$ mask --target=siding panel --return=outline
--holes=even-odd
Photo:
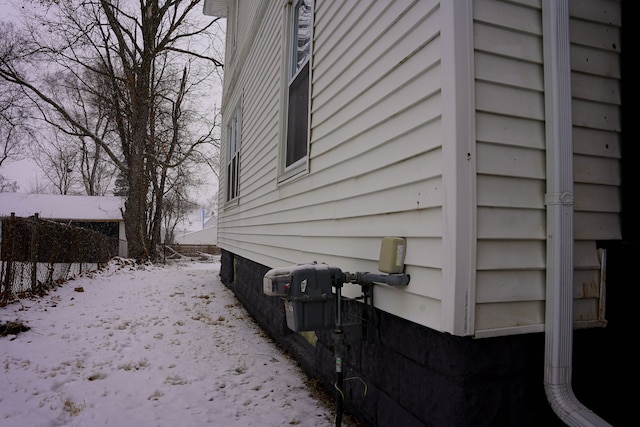
[[[348,97],[340,97],[335,99],[336,103],[327,105],[322,108],[314,102],[312,112],[312,130],[315,138],[321,139],[329,137],[336,141],[342,141],[347,138],[347,134],[357,134],[377,122],[375,118],[390,118],[404,111],[431,96],[438,95],[439,85],[438,71],[417,73],[413,70],[405,72],[403,67],[390,74],[366,91],[359,93],[343,92],[349,93]]]
[[[476,51],[485,52],[490,52],[497,55],[514,58],[525,61],[542,64],[542,39],[531,34],[520,33],[487,25],[477,20],[474,24],[474,47]],[[474,10],[477,14],[482,2],[477,2]]]
[[[428,324],[436,329],[441,327],[439,301],[441,297],[443,180],[439,46],[438,2],[434,1],[400,2],[374,2],[367,0],[317,2],[312,69],[311,139],[309,155],[309,173],[278,184],[277,167],[282,125],[279,115],[282,104],[284,38],[282,34],[285,9],[281,3],[269,2],[260,21],[251,21],[257,26],[254,44],[247,53],[241,76],[233,76],[235,95],[226,95],[232,99],[242,99],[243,109],[240,194],[239,203],[221,206],[218,242],[221,247],[257,262],[272,267],[313,260],[335,264],[347,271],[376,271],[381,239],[389,235],[407,237],[406,269],[416,278],[405,290],[391,289],[383,298],[376,290],[376,305],[400,316],[410,306],[420,307],[408,316],[421,324]]]
[[[443,105],[451,103],[442,96],[443,74],[442,50],[451,45],[441,28],[444,12],[436,1],[390,2],[325,0],[316,2],[312,82],[311,133],[308,173],[279,183],[277,174],[283,122],[280,116],[286,79],[283,73],[285,2],[247,2],[238,27],[245,29],[239,48],[225,71],[225,108],[243,100],[240,195],[238,204],[220,205],[218,242],[221,247],[262,264],[273,267],[312,260],[334,264],[348,271],[377,270],[380,238],[390,235],[407,237],[407,270],[413,279],[406,289],[376,288],[376,307],[439,331],[452,314],[443,312],[442,298],[452,298],[448,287],[459,287],[458,283],[443,283],[443,271],[450,271],[453,261],[443,258],[443,234],[451,231],[450,215],[457,215],[454,203],[444,199],[467,178],[444,154],[454,152],[446,138],[457,133],[442,128]],[[477,242],[470,236],[456,236],[455,244],[477,246],[475,284],[469,299],[476,337],[543,331],[546,254],[546,158],[542,23],[540,0],[504,1],[474,0],[473,57],[476,144],[467,153],[474,170]],[[575,319],[582,324],[598,322],[600,286],[596,239],[619,239],[620,129],[619,3],[606,1],[582,2],[571,0],[571,44],[575,214],[574,277]]]
[[[546,287],[546,279],[544,270],[510,271],[506,270],[498,271],[484,271],[478,272],[477,281],[478,288],[476,298],[478,304],[506,302],[527,301],[536,300],[543,301],[545,297]],[[524,282],[526,286],[521,285]]]
[[[618,160],[614,159],[599,157],[574,155],[574,179],[576,183],[584,183],[615,186],[620,185],[620,165]],[[615,187],[611,188],[615,191]]]
[[[499,335],[500,328],[517,328],[523,326],[536,326],[541,330],[544,326],[544,321],[545,305],[544,301],[517,301],[515,302],[502,302],[496,303],[478,304],[476,308],[476,331],[489,330],[494,329],[494,334]]]
[[[476,109],[483,112],[494,113],[506,116],[513,116],[523,118],[540,120],[544,120],[544,98],[542,93],[534,91],[527,91],[499,85],[495,85],[480,81],[477,81],[475,86],[476,92]]]
[[[476,112],[476,136],[477,142],[490,142],[531,148],[544,149],[544,142],[545,130],[543,121],[523,119],[509,116],[505,116]]]
[[[546,191],[546,168],[541,23],[540,2],[530,2],[526,5],[493,1],[474,1],[474,46],[475,50],[478,213],[478,245],[476,287],[476,337],[543,331],[546,255],[546,209],[544,199]],[[583,2],[570,0],[571,24],[570,31],[571,43],[574,189],[574,318],[577,325],[600,323],[600,263],[596,246],[597,239],[620,239],[620,181],[620,132],[619,3],[606,1]],[[521,16],[520,20],[505,20],[504,16]]]
[[[523,179],[514,177],[482,175],[478,177],[478,189],[477,202],[478,206],[510,207],[519,208],[539,209],[544,203],[545,186],[544,181],[535,179]],[[499,188],[501,191],[494,191]]]
[[[541,270],[545,268],[546,246],[544,241],[510,240],[512,241],[496,240],[482,240],[478,246],[478,255],[477,268],[479,271],[488,270],[520,270],[524,269],[533,270]]]
[[[574,126],[572,131],[573,135],[572,140],[573,141],[574,153],[589,155],[607,158],[614,158],[619,160],[621,158],[620,143],[620,137],[618,133],[578,127]]]
[[[536,211],[532,210],[516,209],[490,208],[478,207],[478,239],[519,239],[536,238],[542,240],[546,239],[546,211],[542,208]]]
[[[542,65],[538,64],[495,55],[491,55],[483,52],[477,52],[474,57],[474,63],[476,79],[488,82],[499,83],[503,85],[542,91],[544,86]]]
[[[478,174],[485,174],[509,176],[523,178],[544,179],[545,167],[545,152],[535,149],[533,150],[525,148],[495,145],[496,144],[485,144],[477,143],[477,150]],[[491,190],[496,191],[496,187]]]

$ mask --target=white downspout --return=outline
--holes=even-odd
[[[571,386],[572,372],[573,320],[573,189],[571,83],[568,0],[542,0],[543,26],[547,176],[546,202],[547,208],[547,251],[544,384],[547,398],[553,410],[565,424],[572,426],[606,426],[610,425],[577,400]]]

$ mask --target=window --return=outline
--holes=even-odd
[[[285,170],[294,166],[299,165],[302,160],[306,158],[308,149],[308,135],[309,97],[310,83],[309,79],[310,69],[309,62],[311,54],[311,38],[313,14],[312,0],[294,0],[291,9],[291,17],[290,48],[288,82],[288,97],[285,156]]]
[[[227,155],[227,178],[226,201],[230,201],[238,197],[239,185],[240,149],[241,136],[240,125],[241,120],[240,109],[238,105],[233,112],[227,126],[227,136],[228,140]]]

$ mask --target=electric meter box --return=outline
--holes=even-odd
[[[284,298],[284,302],[287,326],[295,332],[324,330],[333,328],[333,313],[334,299],[331,287],[335,284],[342,284],[344,275],[339,268],[326,265],[326,264],[300,264],[288,269],[288,280],[281,274],[275,274],[271,276],[277,279],[269,284],[265,283],[264,288],[280,293],[282,289],[287,289],[287,294]],[[281,285],[287,281],[287,285]]]
[[[396,237],[385,237],[382,241],[381,245],[378,270],[390,274],[395,274],[402,273],[404,269],[404,264],[406,249],[406,241],[404,238]]]

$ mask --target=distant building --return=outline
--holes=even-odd
[[[47,219],[90,228],[119,240],[118,256],[127,257],[127,248],[124,221],[122,214],[124,207],[124,199],[117,196],[87,196],[11,193],[0,193],[0,217],[9,216],[13,214],[18,217],[30,217],[36,214],[42,219]]]
[[[174,237],[174,241],[176,244],[191,245],[217,245],[217,218],[213,216],[203,222],[200,228],[197,228],[178,234]]]

